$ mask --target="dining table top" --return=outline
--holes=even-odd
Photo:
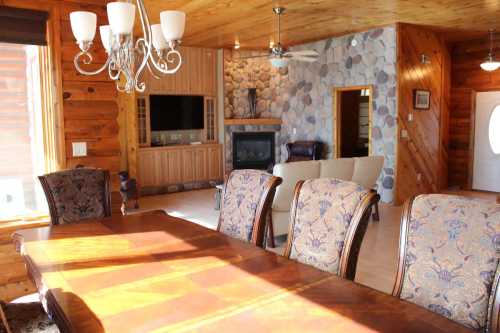
[[[473,331],[416,305],[283,257],[220,233],[178,218],[157,213],[147,213],[113,217],[81,223],[44,227],[15,232],[13,238],[25,259],[29,273],[46,303],[49,312],[63,332],[93,333],[106,332],[348,332],[452,332],[456,333]]]

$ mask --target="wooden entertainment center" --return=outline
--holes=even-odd
[[[223,177],[223,156],[222,145],[218,142],[216,102],[217,89],[216,78],[216,51],[212,49],[181,47],[184,63],[176,74],[155,79],[149,73],[145,79],[148,90],[143,94],[137,95],[136,100],[137,120],[139,147],[137,156],[138,160],[138,180],[142,194],[156,194],[212,186],[222,181]],[[168,137],[182,137],[184,141],[164,145],[152,144],[153,140],[150,121],[149,95],[178,95],[203,96],[203,116],[204,120],[203,129],[198,129],[186,131],[165,131]]]

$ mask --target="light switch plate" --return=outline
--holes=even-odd
[[[87,146],[86,142],[74,142],[72,143],[73,157],[78,157],[87,156]]]
[[[401,131],[401,138],[408,138],[408,134],[407,130],[403,129]]]

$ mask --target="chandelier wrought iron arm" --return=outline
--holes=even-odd
[[[179,51],[175,50],[177,43],[176,41],[169,41],[169,47],[170,49],[167,53],[164,59],[159,58],[158,62],[155,59],[152,52],[152,44],[151,40],[152,36],[151,26],[149,20],[144,4],[142,0],[137,0],[138,5],[140,8],[139,12],[140,14],[142,27],[144,32],[145,39],[145,43],[147,47],[147,55],[146,59],[151,63],[152,63],[154,68],[161,73],[166,74],[172,74],[176,73],[182,64],[182,59],[181,55]],[[178,58],[178,62],[177,66],[171,69],[168,69],[168,63],[174,63],[176,58],[172,58],[172,54]],[[148,66],[149,70],[150,68],[149,64]],[[140,72],[140,68],[138,72]]]
[[[149,61],[147,64],[147,67],[150,73],[153,77],[154,79],[158,79],[158,80],[162,78],[156,74],[154,70]]]
[[[140,77],[145,68],[146,67],[151,56],[152,40],[152,33],[147,12],[144,5],[143,0],[136,0],[137,5],[139,9],[139,13],[143,32],[144,33],[143,44],[143,58],[141,62],[135,75],[135,87],[137,91],[141,92],[145,92],[145,86],[144,82],[140,82]],[[136,47],[139,43],[139,39],[136,45]]]
[[[87,71],[81,68],[79,64],[79,60],[80,60],[82,56],[84,56],[88,58],[88,60],[82,60],[83,64],[88,65],[92,63],[93,59],[92,55],[87,51],[80,51],[74,58],[73,62],[75,67],[80,74],[87,75],[87,76],[100,74],[102,72],[108,67],[111,61],[111,55],[112,54],[108,53],[108,57],[106,61],[101,67],[94,71]]]
[[[139,38],[136,43],[136,47],[135,45],[136,50],[140,52],[144,55],[146,55],[147,51],[146,43],[144,39],[145,38]],[[160,79],[159,75],[158,77],[157,75],[151,66],[150,61],[151,63],[151,59],[148,59],[147,63],[146,61],[146,66],[155,79]],[[153,53],[154,52],[151,52],[151,57]]]

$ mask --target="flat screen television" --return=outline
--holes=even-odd
[[[190,96],[168,95],[150,95],[150,125],[152,131],[184,130],[193,129],[204,129],[204,100],[203,96]]]

